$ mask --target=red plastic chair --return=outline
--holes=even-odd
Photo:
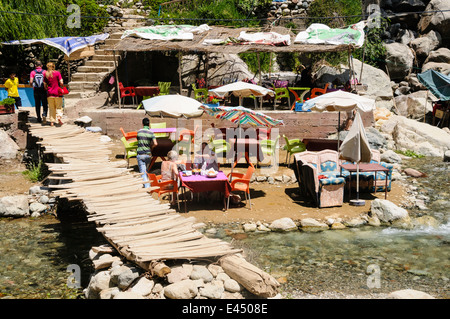
[[[229,177],[231,174],[232,178],[237,177],[234,179],[232,179],[231,184],[231,191],[240,191],[244,192],[246,199],[248,198],[250,209],[253,209],[251,208],[250,187],[249,189],[250,180],[255,170],[255,168],[251,165],[250,165],[247,170],[248,171],[244,174],[240,173],[236,173],[234,172],[227,175]],[[227,210],[229,206],[229,200],[230,196],[229,195],[227,202]]]
[[[176,194],[178,209],[180,210],[178,198],[178,186],[176,181],[172,180],[160,182],[159,180],[160,180],[162,176],[149,173],[147,173],[150,182],[152,187],[160,187],[157,189],[153,189],[148,192],[153,193],[157,193],[158,195],[158,201],[160,198],[160,196],[166,193],[172,193],[172,197]],[[172,187],[169,186],[172,185]]]
[[[126,133],[123,129],[124,128],[120,127],[120,130],[123,136],[128,142],[132,142],[136,140],[137,140],[137,132],[135,131],[130,132]]]
[[[327,89],[329,84],[328,83],[326,84],[324,89],[318,88],[313,88],[311,91],[311,95],[310,97],[311,99],[317,96],[327,93]],[[320,94],[317,94],[318,93]]]
[[[133,105],[135,104],[136,93],[135,92],[135,87],[124,87],[122,83],[120,82],[119,81],[120,96],[122,104],[123,104],[123,99],[126,97],[132,97]]]

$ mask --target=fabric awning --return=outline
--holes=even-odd
[[[418,80],[425,86],[439,99],[443,101],[447,101],[450,100],[450,76],[447,76],[432,69],[426,71],[417,75]]]

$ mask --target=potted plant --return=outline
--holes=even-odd
[[[12,98],[6,98],[1,101],[0,102],[0,114],[6,114],[13,113],[15,112],[15,108],[14,103],[15,105],[15,100]]]
[[[214,107],[219,106],[219,100],[215,98],[209,98],[209,102],[204,104],[206,104],[206,105],[210,107]]]

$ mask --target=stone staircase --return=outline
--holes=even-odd
[[[68,84],[69,93],[65,98],[72,99],[79,99],[94,96],[99,89],[100,85],[114,70],[114,56],[112,51],[106,50],[111,48],[119,42],[124,31],[130,29],[145,25],[137,20],[125,20],[120,25],[116,25],[106,28],[105,31],[109,33],[110,37],[103,42],[95,52],[94,56],[87,60],[83,66],[78,67],[78,71],[71,75],[71,80]],[[123,17],[142,18],[145,18],[141,16],[137,16],[128,11]],[[120,63],[121,57],[119,53],[116,53],[116,60],[117,64]]]

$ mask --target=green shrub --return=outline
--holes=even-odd
[[[38,182],[43,180],[45,176],[45,170],[42,161],[38,161],[40,162],[36,165],[35,163],[31,163],[27,165],[28,169],[27,170],[22,172],[23,175],[31,181],[34,182]]]

